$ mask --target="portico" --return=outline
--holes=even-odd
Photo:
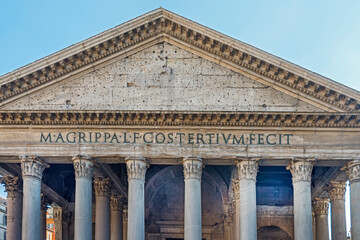
[[[351,201],[352,239],[360,237],[359,193],[360,119],[360,96],[358,92],[241,42],[237,41],[163,9],[158,9],[71,47],[0,78],[0,170],[8,195],[8,239],[38,240],[43,238],[41,212],[49,205],[56,206],[56,223],[57,239],[94,240],[172,240],[176,239],[197,240],[253,240],[271,239],[322,240],[328,239],[328,209],[331,202],[331,235],[341,239],[346,238],[344,193],[346,180],[350,180]]]

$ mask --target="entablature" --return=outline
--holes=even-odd
[[[47,110],[37,111],[0,111],[0,126],[17,125],[84,125],[123,126],[212,126],[239,127],[243,126],[256,127],[315,128],[360,128],[360,113],[343,113],[339,112],[333,113],[327,113],[276,112],[197,112],[175,111],[84,111],[78,110],[56,111]]]

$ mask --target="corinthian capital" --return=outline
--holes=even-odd
[[[260,158],[254,158],[242,157],[238,157],[236,163],[238,174],[239,180],[243,179],[247,179],[256,181],[256,178],[258,170],[258,160],[259,162]]]
[[[291,171],[293,183],[295,183],[301,181],[306,181],[311,182],[311,175],[314,163],[315,163],[315,158],[295,158],[294,160],[290,162],[286,168],[286,169]]]
[[[37,156],[31,155],[20,156],[21,162],[21,166],[23,179],[25,177],[33,177],[41,180],[44,169],[49,166],[44,161]]]
[[[348,176],[350,183],[351,183],[355,182],[360,181],[360,159],[356,159],[346,164],[341,170],[345,171]]]
[[[84,177],[85,178],[90,178],[90,180],[93,176],[93,170],[94,162],[92,158],[88,156],[82,156],[78,155],[73,157],[73,163],[75,171],[75,174],[76,178]]]
[[[129,180],[132,179],[138,179],[145,180],[145,177],[146,171],[149,166],[149,165],[146,159],[142,157],[127,157],[125,160],[126,162],[128,178]]]
[[[197,157],[188,157],[183,160],[183,164],[184,176],[185,180],[190,179],[197,179],[201,180],[203,164],[202,159]]]
[[[329,199],[327,198],[315,198],[313,202],[313,207],[315,215],[328,215],[329,201]]]
[[[330,200],[343,200],[345,199],[346,183],[345,181],[330,181],[330,186],[328,192],[329,192]]]
[[[110,207],[111,211],[122,211],[123,209],[123,196],[121,195],[112,195],[110,198]]]
[[[19,196],[22,192],[22,180],[18,177],[14,177],[6,176],[8,177],[4,177],[0,178],[1,183],[4,184],[5,184],[5,190],[7,193],[7,198],[13,199]]]
[[[104,196],[108,197],[110,193],[110,184],[111,186],[110,179],[108,178],[101,177],[97,177],[94,179],[94,183],[95,195],[98,196]]]

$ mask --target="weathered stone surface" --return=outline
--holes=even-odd
[[[68,109],[97,110],[166,110],[209,111],[323,111],[318,108],[256,81],[180,48],[166,43],[162,43],[153,46],[127,57],[78,77],[73,77],[16,101],[3,107],[3,109],[60,110]]]

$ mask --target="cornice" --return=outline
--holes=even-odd
[[[78,111],[74,110],[70,111],[22,111],[0,111],[0,126],[13,125],[108,125],[161,126],[242,126],[265,127],[281,127],[318,128],[360,128],[360,113],[311,113],[289,112],[193,112],[171,111]]]
[[[205,51],[218,59],[231,63],[243,70],[249,71],[264,78],[268,82],[275,83],[279,86],[295,93],[300,93],[310,99],[320,102],[326,107],[333,111],[359,112],[360,106],[360,97],[358,92],[288,62],[224,35],[163,9],[158,9],[82,42],[74,46],[59,52],[59,56],[53,55],[43,60],[41,64],[29,65],[28,69],[25,67],[0,78],[0,104],[12,98],[28,91],[39,87],[67,75],[86,66],[91,66],[110,56],[120,52],[124,52],[129,48],[144,41],[157,36],[168,36],[190,45],[200,50]]]

